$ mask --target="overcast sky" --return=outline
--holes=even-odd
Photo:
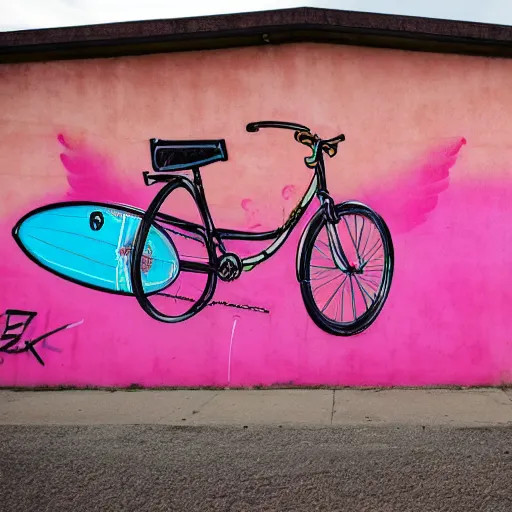
[[[223,13],[285,8],[301,6],[323,7],[362,11],[410,15],[504,24],[512,25],[512,0],[300,0],[124,0],[0,0],[0,31],[90,24],[148,19],[171,18]]]

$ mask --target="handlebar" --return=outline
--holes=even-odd
[[[335,156],[337,152],[337,145],[345,140],[345,136],[341,134],[336,137],[327,140],[323,140],[317,135],[311,133],[310,129],[305,126],[293,123],[277,121],[262,121],[247,124],[246,129],[249,132],[257,132],[261,128],[273,128],[290,129],[295,131],[294,137],[296,141],[311,148],[313,152],[311,156],[305,158],[306,165],[310,168],[314,168],[317,164],[319,157],[320,150],[324,151],[331,158]]]
[[[261,121],[247,124],[246,129],[249,132],[257,132],[261,128],[272,128],[289,129],[297,131],[311,131],[307,127],[299,124],[277,121]]]

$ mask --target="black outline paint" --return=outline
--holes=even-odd
[[[98,211],[94,211],[90,214],[89,219],[89,223],[91,230],[96,231],[98,231],[103,227],[104,223],[104,217],[102,212]]]
[[[262,307],[243,304],[231,303],[224,301],[212,301],[207,304],[207,306],[215,306],[219,305],[231,308],[246,310],[259,313],[270,314],[270,310]],[[185,296],[160,292],[157,295],[175,299],[182,300],[188,302],[195,302],[195,299]]]
[[[319,234],[324,227],[327,221],[325,217],[321,215],[314,216],[304,233],[299,245],[300,262],[299,260],[298,278],[304,303],[309,314],[315,323],[325,331],[335,335],[348,336],[357,334],[367,329],[377,318],[387,298],[390,289],[393,271],[394,256],[392,240],[389,230],[382,218],[375,211],[363,204],[355,202],[347,202],[335,206],[336,214],[345,221],[346,216],[359,216],[370,221],[376,227],[383,245],[383,250],[386,257],[382,267],[382,278],[375,290],[375,295],[370,306],[365,312],[350,322],[342,322],[343,314],[340,321],[335,321],[323,314],[315,299],[311,283],[311,260],[312,252]],[[351,282],[353,277],[367,306],[364,289],[358,280],[364,278],[361,272],[354,272],[344,275],[349,277]],[[356,300],[353,288],[352,290],[352,301]],[[356,250],[358,257],[360,252]],[[343,275],[340,271],[339,275]]]
[[[177,141],[150,139],[152,167],[155,173],[143,172],[145,185],[163,184],[146,211],[122,205],[85,202],[70,202],[51,205],[37,209],[24,216],[13,229],[13,236],[20,247],[30,259],[47,270],[68,280],[87,287],[121,295],[134,295],[144,311],[155,320],[170,323],[181,322],[199,313],[204,307],[211,305],[218,278],[227,281],[237,279],[243,271],[248,271],[271,257],[283,245],[310,205],[315,194],[321,205],[304,230],[297,252],[297,276],[308,313],[317,325],[328,333],[345,336],[359,333],[369,327],[378,315],[389,293],[394,267],[393,245],[387,226],[379,215],[367,206],[354,202],[336,204],[327,189],[324,154],[332,158],[337,154],[338,144],[346,139],[343,134],[325,141],[304,125],[277,121],[264,121],[247,124],[247,132],[256,132],[263,128],[293,129],[296,141],[310,148],[313,153],[304,159],[306,166],[315,172],[308,189],[284,224],[275,230],[260,233],[216,228],[209,209],[199,168],[219,160],[228,160],[225,140]],[[133,293],[106,289],[80,282],[45,266],[25,249],[18,236],[20,226],[28,217],[49,209],[73,205],[87,205],[117,209],[141,218],[131,253],[130,277]],[[310,287],[309,272],[312,245],[320,229],[325,226],[329,234],[329,249],[337,269],[351,278],[364,272],[364,263],[349,263],[340,241],[336,226],[347,212],[358,212],[374,225],[385,242],[382,285],[375,301],[368,306],[365,313],[351,323],[331,321],[315,303]],[[191,301],[191,307],[183,314],[172,316],[160,312],[148,298],[162,290],[146,293],[143,288],[141,266],[148,235],[152,226],[165,235],[176,251],[175,246],[168,232],[175,233],[169,226],[185,231],[180,236],[198,241],[205,247],[208,256],[203,263],[179,258],[180,272],[202,273],[207,276],[206,283],[199,299]],[[183,189],[190,194],[200,213],[202,225],[159,212],[162,206],[171,193],[178,189]],[[273,241],[266,249],[255,255],[241,259],[237,255],[227,252],[223,243],[227,240],[254,241]],[[158,159],[158,150],[170,151],[163,164]],[[192,171],[191,178],[173,171]]]
[[[152,167],[155,172],[160,172],[186,170],[195,167],[204,166],[217,161],[227,161],[228,159],[226,144],[224,140],[192,140],[194,141],[151,139],[150,144]],[[171,163],[167,161],[163,164],[159,163],[160,153],[168,154],[167,158],[171,157],[177,161]]]
[[[54,203],[37,208],[23,216],[16,224],[12,230],[12,235],[18,245],[28,258],[39,266],[51,273],[61,278],[87,288],[118,295],[133,296],[133,293],[121,290],[114,290],[81,281],[62,273],[47,266],[36,258],[29,252],[25,248],[19,237],[19,231],[24,221],[37,214],[55,209],[72,206],[87,206],[96,207],[125,212],[136,217],[144,218],[144,210],[134,207],[119,204],[85,201],[67,201],[69,202]],[[165,229],[157,224],[153,225],[167,240],[176,251],[176,248],[173,241]],[[156,291],[148,294],[149,295],[156,293]]]
[[[44,362],[35,347],[38,343],[43,342],[43,347],[48,338],[57,333],[80,324],[82,322],[75,322],[61,326],[31,340],[25,340],[23,348],[11,348],[15,345],[21,342],[27,329],[37,315],[37,312],[12,309],[8,309],[2,314],[0,314],[0,318],[8,317],[3,332],[0,336],[0,342],[6,342],[0,346],[0,352],[11,354],[17,354],[30,352],[43,367]],[[13,316],[19,316],[26,317],[25,321],[19,321],[13,324],[8,323]],[[52,347],[46,347],[52,350],[56,349]],[[19,330],[15,333],[9,332]]]

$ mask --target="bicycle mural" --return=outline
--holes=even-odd
[[[320,204],[303,231],[297,248],[296,275],[306,310],[317,326],[328,333],[340,336],[351,336],[368,329],[379,315],[389,294],[394,270],[394,251],[390,232],[382,217],[370,207],[356,200],[336,203],[328,191],[324,155],[333,159],[345,135],[324,140],[304,125],[277,121],[261,121],[246,125],[247,132],[257,132],[263,128],[293,130],[295,140],[311,149],[311,155],[305,158],[305,165],[313,174],[310,185],[283,225],[272,231],[244,231],[217,227],[210,212],[200,172],[200,167],[229,159],[225,140],[150,140],[150,149],[153,172],[143,172],[146,187],[160,186],[146,211],[127,205],[85,201],[62,202],[37,208],[21,218],[13,228],[13,236],[19,246],[32,261],[55,275],[85,287],[114,294],[134,296],[144,311],[153,319],[167,323],[182,322],[196,315],[207,306],[215,303],[269,313],[265,308],[212,301],[218,280],[232,282],[271,258],[281,248],[315,199]],[[162,207],[180,188],[190,194],[200,213],[201,223],[191,222],[163,212]],[[265,249],[245,257],[227,248],[231,241],[242,242],[265,242]]]
[[[8,65],[0,83],[2,110],[0,157],[0,385],[21,387],[46,385],[166,387],[495,385],[512,382],[512,353],[509,346],[511,292],[508,279],[511,263],[512,181],[506,61],[495,62],[491,67],[470,58],[332,46],[280,46],[114,59],[91,59]],[[261,119],[302,122],[275,125],[247,123]]]

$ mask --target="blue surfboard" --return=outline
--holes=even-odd
[[[30,258],[44,268],[64,278],[88,287],[119,294],[132,294],[130,275],[130,266],[134,240],[144,212],[130,207],[97,203],[64,203],[46,206],[29,213],[19,221],[13,230],[13,235],[18,244]],[[153,224],[148,233],[141,263],[142,282],[145,293],[150,294],[164,289],[175,280],[179,272],[179,258],[172,240],[160,226]]]

